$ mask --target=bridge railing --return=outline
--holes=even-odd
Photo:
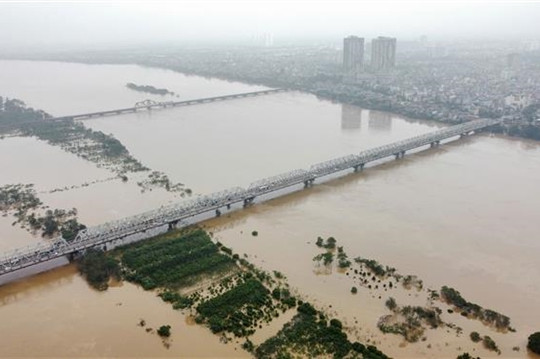
[[[301,169],[297,169],[292,171],[263,179],[254,182],[249,185],[248,190],[250,192],[256,193],[257,191],[261,190],[265,191],[269,189],[281,187],[285,185],[300,183],[309,179],[313,177],[308,171]]]

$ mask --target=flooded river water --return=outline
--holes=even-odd
[[[536,279],[540,277],[539,243],[540,148],[539,144],[482,134],[392,162],[204,223],[218,239],[265,269],[284,272],[292,287],[321,306],[327,307],[351,326],[362,328],[353,334],[362,340],[374,341],[385,352],[397,358],[440,357],[456,358],[460,348],[484,357],[493,355],[467,339],[471,329],[492,336],[502,350],[502,357],[526,358],[525,338],[539,327],[540,288]],[[312,95],[291,92],[253,98],[89,120],[84,123],[93,129],[113,134],[146,166],[166,173],[173,181],[184,183],[198,195],[235,186],[246,186],[254,180],[434,130],[436,124],[319,100]],[[185,318],[153,295],[127,283],[101,294],[90,289],[71,266],[0,287],[0,356],[125,356],[183,356],[224,357],[247,356],[238,346],[220,344],[218,338],[202,327],[186,325]],[[350,282],[344,274],[316,275],[312,259],[319,251],[313,243],[318,236],[335,236],[350,257],[374,258],[405,273],[417,274],[433,290],[447,284],[461,291],[466,299],[510,316],[517,333],[499,334],[469,319],[453,318],[465,330],[461,339],[442,331],[429,332],[428,341],[404,346],[398,336],[381,336],[375,322],[385,313],[384,302],[388,295],[362,291],[356,297],[350,294]],[[261,87],[181,75],[169,71],[131,66],[87,65],[42,62],[0,61],[0,96],[17,97],[54,115],[61,115],[128,106],[143,99],[172,100],[172,96],[150,96],[124,88],[127,82],[166,88],[186,99],[257,90]],[[0,185],[11,183],[34,183],[42,201],[53,208],[78,208],[81,222],[91,225],[119,218],[181,199],[163,190],[141,193],[135,177],[124,184],[110,172],[36,139],[11,137],[0,140]],[[14,248],[41,240],[12,225],[13,217],[1,217],[0,222],[0,250]],[[166,349],[158,338],[136,325],[142,317],[153,327],[168,323],[174,328],[170,349]],[[414,300],[414,293],[393,295],[400,301]],[[76,185],[74,189],[53,193],[49,190]],[[250,234],[254,229],[260,233],[256,238]]]

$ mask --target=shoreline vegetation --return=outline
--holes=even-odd
[[[0,135],[10,135],[15,134],[21,137],[35,137],[53,146],[59,147],[65,151],[76,155],[86,160],[120,175],[130,172],[148,171],[149,169],[131,156],[123,144],[111,135],[107,135],[100,131],[94,131],[71,119],[59,121],[47,121],[51,116],[43,111],[30,108],[22,101],[15,99],[4,99],[0,97]]]
[[[181,310],[194,318],[195,323],[205,326],[220,338],[223,343],[243,340],[242,348],[258,358],[282,358],[328,356],[335,358],[355,358],[384,359],[389,358],[372,345],[364,345],[358,342],[351,342],[340,320],[333,318],[297,296],[293,295],[285,277],[280,272],[268,273],[257,268],[246,259],[246,255],[241,256],[219,242],[214,242],[208,233],[198,228],[186,228],[132,244],[119,247],[107,253],[100,251],[88,251],[78,261],[79,270],[92,286],[99,290],[106,290],[108,281],[114,278],[121,278],[139,285],[146,290],[152,291],[176,310]],[[296,311],[291,320],[274,336],[256,346],[251,340],[251,336],[265,324],[292,310]],[[175,326],[171,323],[169,330]]]
[[[126,86],[128,88],[135,91],[152,94],[157,95],[166,96],[164,95],[179,96],[174,92],[164,88],[157,88],[153,86],[149,85],[139,85],[132,83],[127,83]]]
[[[39,234],[43,237],[50,238],[60,234],[65,240],[70,241],[74,239],[79,231],[87,227],[77,221],[77,210],[74,208],[70,210],[56,209],[49,209],[49,207],[44,205],[38,197],[32,184],[17,184],[15,185],[6,185],[0,187],[0,212],[4,217],[12,214],[17,220],[11,224],[14,225],[18,224],[23,228],[33,234]]]
[[[371,295],[385,301],[385,307],[392,313],[380,316],[377,326],[382,333],[399,335],[403,337],[406,342],[413,343],[426,340],[426,330],[435,330],[439,328],[445,330],[453,330],[459,337],[464,330],[452,322],[442,320],[443,309],[439,306],[444,303],[450,307],[445,310],[449,314],[456,314],[473,320],[477,320],[487,328],[502,333],[515,332],[510,323],[510,318],[493,310],[486,309],[477,304],[469,302],[461,296],[460,292],[447,286],[442,286],[440,290],[425,288],[422,280],[415,275],[402,275],[394,268],[380,264],[376,260],[356,257],[352,263],[347,260],[348,256],[334,237],[329,237],[325,240],[319,236],[315,242],[316,247],[327,249],[326,251],[314,257],[315,267],[314,271],[318,274],[332,274],[334,266],[338,273],[345,274],[351,282],[351,294],[356,295],[361,289],[368,290]],[[406,291],[414,290],[416,296],[422,295],[426,302],[426,306],[410,305],[400,306],[390,293],[400,289]],[[482,337],[474,331],[470,338],[476,343],[481,342],[486,349],[500,354],[501,352],[494,340],[486,335]],[[338,254],[338,262],[334,264],[334,253],[337,247]]]
[[[100,131],[95,131],[86,127],[82,124],[71,119],[67,119],[60,121],[47,121],[51,116],[43,111],[27,107],[23,101],[16,99],[8,99],[0,96],[0,140],[5,136],[35,137],[53,146],[58,147],[83,159],[93,163],[98,167],[104,168],[114,173],[125,183],[129,180],[128,174],[149,172],[147,178],[137,183],[143,193],[158,188],[162,188],[169,192],[179,193],[182,197],[191,195],[192,191],[181,183],[173,183],[165,173],[149,169],[132,156],[124,145],[112,135],[108,135]]]

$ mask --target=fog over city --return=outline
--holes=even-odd
[[[0,46],[9,47],[71,45],[121,44],[159,42],[190,43],[201,41],[210,42],[245,42],[262,33],[272,33],[276,42],[292,40],[326,40],[352,33],[358,33],[368,37],[373,37],[380,34],[394,34],[405,40],[429,34],[430,39],[498,38],[537,37],[540,32],[540,3],[528,1],[303,1],[246,1],[173,1],[120,2],[116,1],[0,3]]]

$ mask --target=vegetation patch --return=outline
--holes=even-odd
[[[76,155],[95,164],[99,167],[103,167],[115,173],[125,182],[128,178],[125,173],[132,172],[142,172],[150,170],[133,157],[122,143],[111,135],[90,129],[70,118],[60,120],[50,121],[52,116],[40,110],[35,110],[26,106],[25,102],[15,99],[4,99],[0,96],[0,140],[2,135],[8,135],[28,137],[35,137],[53,146],[59,147],[65,151]],[[149,174],[148,178],[138,183],[144,192],[153,188],[160,187],[172,192],[179,192],[183,195],[191,195],[191,190],[186,188],[180,183],[172,183],[166,175],[160,172],[154,171]]]
[[[332,264],[334,260],[334,254],[331,252],[327,252],[316,255],[313,259],[313,261],[317,263],[319,266],[321,263],[325,266],[328,266]]]
[[[324,248],[331,250],[335,249],[337,241],[334,237],[328,237],[326,240],[326,241],[321,237],[319,236],[316,241],[316,245],[319,247]]]
[[[475,318],[483,322],[485,325],[494,327],[500,330],[508,330],[513,331],[514,329],[510,325],[510,318],[504,315],[489,309],[485,309],[478,305],[467,301],[461,296],[460,292],[450,287],[444,286],[441,289],[440,294],[441,300],[455,307],[461,311],[461,313],[469,317]]]
[[[337,241],[334,237],[329,237],[325,240],[319,236],[315,243],[317,247],[326,249],[327,251],[317,255],[312,260],[317,263],[317,266],[323,265],[329,270],[331,265],[334,261],[334,258],[337,257],[337,267],[341,270],[345,270],[351,266],[351,262],[349,259],[342,246],[337,247],[337,256],[334,255],[336,247]]]
[[[254,350],[255,358],[274,358],[313,357],[354,358],[352,357],[377,359],[389,358],[373,346],[365,346],[357,342],[350,343],[340,321],[335,319],[328,320],[328,317],[308,303],[303,303],[297,308],[298,314],[280,330],[277,335],[267,340]]]
[[[158,328],[157,333],[160,337],[168,338],[171,334],[171,326],[169,325],[163,325]]]
[[[459,359],[480,359],[480,357],[474,357],[472,356],[468,353],[464,353],[460,355],[456,358]]]
[[[291,294],[285,276],[279,272],[268,273],[260,270],[218,242],[214,244],[208,234],[200,229],[188,229],[156,237],[152,239],[118,248],[108,254],[89,251],[80,264],[87,278],[96,282],[98,288],[104,289],[109,277],[117,273],[117,267],[109,268],[108,264],[117,263],[112,257],[120,258],[124,277],[149,289],[158,288],[158,295],[164,301],[172,304],[173,308],[188,311],[194,318],[196,323],[206,325],[214,333],[219,334],[224,342],[231,340],[231,336],[247,338],[241,347],[261,358],[288,358],[292,354],[310,357],[322,355],[338,358],[388,358],[374,346],[365,346],[357,342],[351,344],[340,320],[329,318],[309,304],[299,301]],[[256,330],[297,305],[298,313],[276,336],[257,347],[250,339]],[[170,327],[163,326],[156,331],[165,338]],[[145,328],[146,322],[142,319],[138,325]],[[216,273],[221,275],[217,281]],[[171,345],[164,340],[165,346]]]
[[[176,95],[175,93],[164,88],[157,88],[153,86],[149,85],[139,85],[132,83],[127,83],[126,86],[128,88],[135,91],[153,94],[165,96],[163,95]]]
[[[540,332],[535,332],[528,337],[528,343],[527,348],[532,351],[532,352],[540,355]]]
[[[341,246],[339,247],[338,248],[338,252],[337,256],[338,262],[338,267],[342,269],[345,269],[350,267],[351,266],[351,262],[348,258],[347,254],[344,251],[342,246]]]
[[[42,204],[36,193],[33,184],[17,184],[15,185],[7,185],[0,187],[0,212],[6,217],[10,212],[17,219],[12,225],[19,224],[24,228],[33,233],[39,233],[44,237],[52,237],[61,234],[63,238],[69,241],[73,240],[76,236],[78,232],[86,227],[78,222],[76,209],[67,210],[57,209],[52,210]]]
[[[91,286],[98,290],[102,291],[108,289],[108,283],[111,278],[121,279],[121,272],[119,262],[114,258],[105,254],[103,251],[95,249],[88,249],[84,254],[77,262],[77,266],[82,275],[83,275]]]
[[[500,356],[501,352],[494,340],[490,337],[489,336],[485,336],[482,338],[482,342],[485,348],[491,351],[497,352]]]
[[[180,183],[173,183],[165,173],[157,171],[153,171],[143,180],[136,183],[141,188],[141,192],[151,191],[157,188],[162,188],[169,192],[179,192],[182,197],[192,194],[192,190],[188,188],[185,188],[184,184]]]
[[[242,337],[253,334],[259,322],[264,318],[268,322],[272,319],[274,310],[272,299],[269,291],[258,279],[248,276],[249,278],[223,294],[201,303],[196,309],[200,316],[199,321],[204,321],[214,333],[227,332],[233,333],[236,337]]]
[[[194,284],[203,276],[227,273],[235,269],[234,260],[228,256],[221,254],[206,232],[198,229],[178,234],[171,238],[167,237],[135,243],[122,250],[121,258],[126,274],[126,279],[139,284],[145,289],[149,290],[158,287],[163,287],[176,289]]]
[[[54,146],[58,146],[64,150],[119,174],[129,172],[145,171],[149,170],[130,155],[127,149],[115,138],[111,135],[107,135],[102,132],[89,129],[80,123],[68,118],[60,121],[53,121],[49,120],[52,116],[44,112],[27,107],[22,101],[14,99],[6,99],[2,105],[0,100],[0,133],[30,137],[34,136]]]
[[[394,314],[381,317],[377,325],[380,330],[384,333],[390,333],[402,335],[408,342],[417,342],[424,334],[426,327],[433,329],[440,327],[443,323],[440,317],[441,311],[439,308],[426,308],[418,306],[409,306],[399,307],[394,299],[391,297],[386,301],[386,305]]]

